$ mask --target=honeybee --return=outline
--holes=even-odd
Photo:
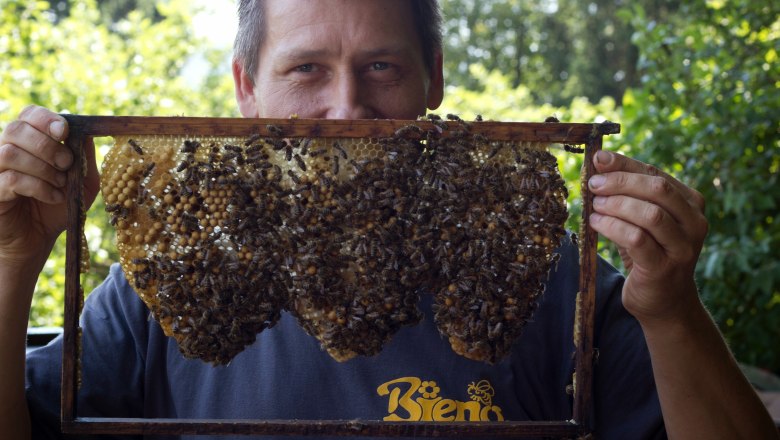
[[[333,167],[332,172],[334,176],[338,175],[340,170],[339,157],[337,156],[333,156],[332,167]]]
[[[249,146],[253,144],[260,138],[260,134],[258,133],[254,133],[256,134],[252,134],[246,141],[245,139],[244,145],[248,147]]]
[[[187,153],[195,153],[195,152],[200,145],[197,141],[193,141],[188,139],[183,142],[182,152]]]
[[[566,144],[564,144],[564,150],[571,153],[584,153],[585,149],[580,147],[576,147],[572,145]]]
[[[338,141],[334,141],[333,144],[333,148],[338,149],[342,159],[347,160],[347,151],[341,145]]]
[[[139,144],[138,143],[138,142],[133,139],[129,139],[128,142],[129,144],[132,148],[137,154],[142,155],[144,154],[143,150]]]
[[[299,146],[300,148],[300,154],[303,156],[307,155],[308,151],[308,149],[312,141],[310,138],[305,138],[300,142]]]
[[[424,131],[418,126],[413,124],[409,124],[403,126],[394,132],[394,136],[399,138],[406,137],[411,134],[417,135],[421,135]]]
[[[284,131],[283,131],[282,127],[276,125],[270,124],[266,124],[266,128],[271,135],[278,136],[282,136]]]
[[[301,181],[297,175],[291,170],[288,170],[287,173],[288,175],[291,179],[296,185],[300,185]]]
[[[297,164],[301,170],[302,171],[305,173],[307,170],[306,164],[305,163],[299,154],[296,154],[293,156]]]
[[[293,151],[292,146],[290,146],[289,144],[285,146],[285,158],[288,162],[292,159]]]

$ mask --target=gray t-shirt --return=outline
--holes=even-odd
[[[236,357],[228,366],[220,367],[182,357],[173,339],[166,337],[115,264],[105,282],[88,297],[81,319],[83,331],[83,377],[78,400],[79,416],[213,419],[402,420],[566,420],[572,417],[572,398],[565,390],[572,381],[574,300],[578,288],[577,247],[565,238],[559,264],[551,270],[546,290],[534,315],[507,359],[493,366],[456,355],[432,322],[432,296],[424,294],[419,305],[425,317],[418,325],[401,329],[378,355],[337,363],[286,312],[276,326],[259,334],[256,342]],[[601,260],[598,269],[595,345],[598,351],[594,380],[595,425],[600,439],[653,439],[666,437],[644,336],[637,322],[621,305],[622,275]],[[31,352],[27,357],[26,387],[35,438],[59,438],[61,343],[60,337],[46,347]]]

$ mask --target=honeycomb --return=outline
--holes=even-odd
[[[530,317],[564,230],[566,189],[546,144],[490,141],[482,135],[470,133],[468,123],[457,120],[460,128],[447,136],[409,124],[387,138],[292,138],[269,126],[270,137],[116,136],[115,145],[105,159],[101,179],[103,196],[116,231],[121,264],[127,278],[167,334],[175,338],[184,356],[224,365],[255,340],[257,333],[273,326],[287,309],[336,361],[376,354],[401,327],[418,323],[422,316],[417,307],[420,291],[435,295],[435,323],[456,352],[468,358],[493,363],[505,356]]]

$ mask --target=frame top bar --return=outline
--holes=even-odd
[[[95,116],[65,115],[70,127],[88,136],[135,135],[248,136],[256,134],[261,136],[359,138],[377,138],[394,136],[402,128],[413,124],[424,130],[430,130],[440,133],[442,137],[456,136],[463,131],[463,126],[456,121],[400,120],[350,120],[294,119],[226,118],[188,117]],[[595,136],[620,133],[620,125],[608,121],[601,123],[543,123],[482,121],[478,122],[464,121],[468,126],[470,133],[483,135],[490,140],[508,140],[582,144]],[[414,137],[420,135],[410,130],[405,136]]]

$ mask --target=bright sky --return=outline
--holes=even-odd
[[[215,47],[231,47],[234,38],[237,26],[236,5],[234,0],[196,0],[193,2],[197,7],[203,8],[202,12],[195,16],[193,22],[196,34],[207,38],[214,43]]]
[[[234,0],[196,0],[192,3],[203,10],[193,17],[194,32],[201,37],[205,37],[216,48],[231,48],[237,27],[236,5]],[[183,72],[184,77],[193,87],[197,87],[204,76],[208,67],[202,56],[196,55],[188,60]]]

